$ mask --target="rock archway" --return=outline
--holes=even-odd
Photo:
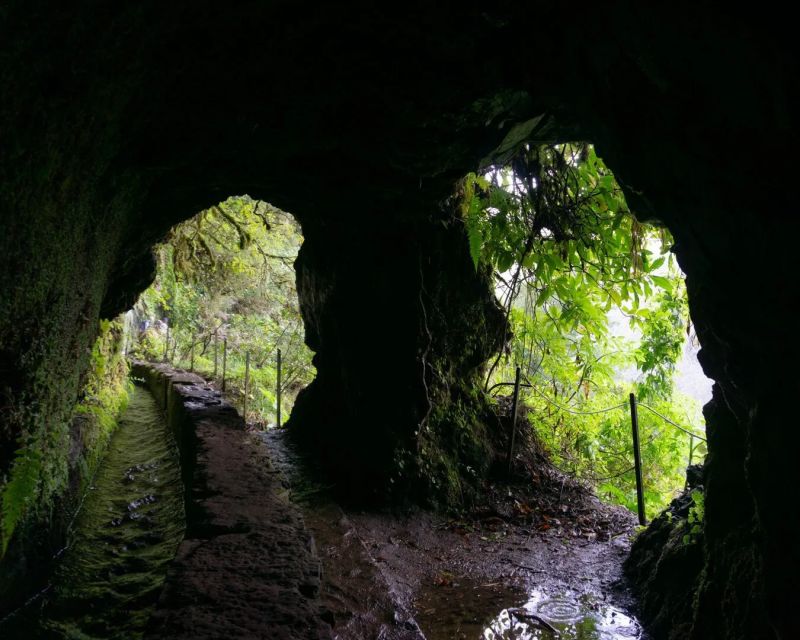
[[[319,362],[320,378],[304,396],[296,423],[327,444],[335,424],[343,443],[364,442],[363,448],[340,447],[352,486],[387,480],[398,451],[419,445],[418,426],[439,411],[441,468],[482,452],[453,450],[454,428],[470,428],[481,404],[469,394],[473,372],[497,344],[484,335],[499,322],[485,282],[471,270],[463,237],[442,204],[458,178],[497,148],[512,128],[545,114],[530,139],[592,139],[626,187],[639,212],[664,220],[675,236],[707,373],[718,382],[708,412],[709,448],[705,570],[699,578],[694,637],[791,638],[799,632],[791,610],[800,566],[797,465],[793,461],[799,439],[787,404],[798,389],[793,373],[798,354],[791,313],[797,302],[791,245],[799,226],[792,189],[797,109],[796,58],[783,27],[749,14],[719,13],[710,8],[652,9],[624,1],[577,12],[544,3],[490,7],[321,7],[313,11],[283,3],[253,3],[222,11],[208,3],[140,3],[111,9],[11,2],[0,15],[2,104],[0,112],[2,143],[0,269],[0,473],[7,477],[20,438],[39,442],[43,457],[53,456],[70,439],[64,428],[85,368],[97,318],[124,310],[151,276],[149,248],[171,225],[228,193],[249,193],[296,213],[308,241],[298,266],[303,310]],[[425,376],[427,358],[435,358],[447,381]],[[381,329],[367,320],[376,311],[392,321]],[[54,482],[65,474],[55,461]]]

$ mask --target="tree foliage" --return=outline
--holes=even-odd
[[[227,387],[234,399],[243,401],[246,355],[250,354],[250,387],[248,391],[248,415],[261,422],[274,421],[277,401],[276,357],[278,347],[283,351],[282,408],[286,413],[297,390],[312,380],[311,352],[305,347],[302,321],[298,306],[293,265],[302,240],[298,224],[290,215],[264,202],[241,196],[231,198],[174,227],[164,243],[156,248],[157,276],[152,286],[142,294],[134,309],[140,331],[134,351],[143,357],[160,360],[166,357],[180,366],[188,367],[193,358],[195,369],[209,376],[217,375],[222,376],[224,351]],[[167,346],[166,324],[171,328]]]
[[[678,424],[700,420],[697,408],[674,392],[672,380],[684,343],[688,320],[685,287],[669,248],[671,240],[668,231],[639,223],[629,210],[619,183],[588,143],[524,146],[503,166],[493,167],[483,175],[470,174],[464,181],[461,196],[463,218],[475,267],[489,264],[495,273],[498,293],[512,328],[507,349],[490,365],[485,386],[513,379],[513,367],[520,366],[529,388],[523,396],[539,438],[549,445],[556,462],[563,468],[592,482],[602,496],[635,509],[635,490],[626,395],[632,390]],[[667,502],[676,488],[682,487],[689,438],[648,415],[642,417],[646,489],[651,514]],[[640,334],[639,343],[609,330],[610,313],[627,319],[633,331]],[[613,411],[594,413],[613,406]],[[636,368],[638,377],[627,373]]]

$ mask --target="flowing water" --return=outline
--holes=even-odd
[[[0,636],[11,638],[135,639],[141,637],[163,583],[168,564],[173,558],[185,530],[184,495],[178,451],[160,410],[148,390],[136,386],[129,405],[121,419],[82,506],[70,538],[70,545],[63,555],[44,596],[10,619],[10,628],[0,629]]]

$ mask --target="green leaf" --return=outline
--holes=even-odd
[[[497,148],[481,161],[481,166],[502,165],[508,162],[522,144],[534,141],[534,131],[538,134],[535,138],[541,143],[549,136],[545,133],[552,128],[551,120],[545,113],[528,120],[517,124],[510,130]]]
[[[482,240],[480,233],[477,226],[468,225],[467,228],[470,255],[476,271],[478,268],[481,256]]]
[[[654,284],[667,291],[671,291],[673,287],[673,283],[669,278],[661,276],[655,275],[651,275],[650,277]]]
[[[513,265],[515,261],[515,256],[510,252],[499,252],[496,262],[496,265],[499,272],[503,273],[509,270]]]

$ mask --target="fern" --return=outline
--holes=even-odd
[[[468,237],[470,254],[474,265],[477,271],[482,251],[482,239],[479,226],[478,225],[478,220],[476,216],[468,216],[466,220],[466,225]]]
[[[474,265],[477,270],[482,257],[485,231],[482,210],[482,203],[479,193],[483,190],[488,190],[489,184],[485,178],[478,177],[474,173],[470,173],[465,179],[463,189],[462,213],[464,220],[468,238],[470,254]]]

